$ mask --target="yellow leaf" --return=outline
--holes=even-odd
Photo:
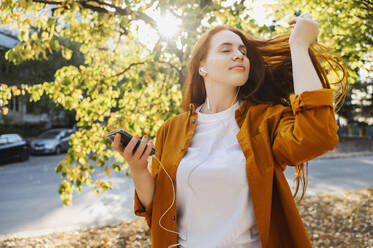
[[[2,110],[4,115],[7,115],[8,113],[8,108],[4,107],[3,110]]]
[[[110,170],[106,167],[105,166],[105,171],[107,176],[111,175],[110,174]]]
[[[110,181],[108,181],[107,184],[110,189],[112,189],[112,182]]]
[[[33,33],[31,36],[32,40],[36,40],[38,37],[37,33]]]

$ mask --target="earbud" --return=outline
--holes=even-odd
[[[201,71],[205,73],[207,73],[207,71],[202,67],[200,67],[200,71]]]

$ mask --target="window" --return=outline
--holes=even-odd
[[[59,131],[49,131],[47,132],[42,134],[38,137],[40,138],[49,139],[47,138],[51,139],[56,138],[56,136],[61,132]]]
[[[8,141],[7,137],[3,136],[0,136],[0,145],[4,145],[8,143]]]
[[[20,140],[17,135],[9,135],[8,137],[8,141],[11,143],[15,143],[20,141]]]

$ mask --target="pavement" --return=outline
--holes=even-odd
[[[345,158],[360,157],[369,156],[373,156],[373,151],[368,151],[350,152],[338,153],[334,151],[330,151],[324,155],[317,158],[314,160],[331,159]]]
[[[62,154],[54,156],[32,156],[29,161],[0,166],[0,240],[11,237],[26,237],[90,227],[121,223],[137,218],[133,212],[133,200],[134,188],[132,180],[126,177],[125,172],[113,173],[107,177],[103,168],[98,168],[93,175],[93,179],[110,180],[113,184],[113,189],[106,192],[97,197],[90,187],[84,186],[80,194],[73,193],[73,205],[64,208],[57,191],[59,184],[62,180],[61,176],[54,171],[56,164],[66,155]],[[336,192],[364,188],[373,187],[373,152],[366,152],[338,154],[331,152],[309,162],[307,196],[324,192]],[[285,175],[288,180],[291,189],[294,190],[294,167],[289,166],[285,171]]]
[[[306,195],[315,195],[321,193],[329,193],[347,191],[358,189],[370,188],[373,187],[373,182],[372,178],[373,172],[373,152],[360,152],[358,153],[352,153],[341,155],[331,154],[327,154],[311,161],[309,161],[308,172],[308,182]],[[284,173],[287,179],[292,192],[294,192],[295,186],[295,171],[294,167],[288,166]],[[297,194],[300,195],[301,192]]]

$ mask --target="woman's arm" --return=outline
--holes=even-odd
[[[308,52],[308,48],[303,47],[299,46],[290,46],[292,62],[293,74],[294,90],[295,94],[300,94],[306,91],[310,91],[319,89],[323,89],[322,84],[313,65],[310,57]]]
[[[135,215],[144,217],[146,220],[149,227],[151,227],[151,221],[153,205],[153,201],[156,185],[156,180],[159,172],[160,166],[157,160],[153,157],[150,165],[149,171],[138,172],[134,172],[132,176],[133,181],[135,186],[134,201],[134,211]],[[153,156],[157,156],[158,159],[161,160],[162,149],[164,140],[164,123],[158,130],[156,135],[155,148],[158,152]]]
[[[298,17],[289,22],[289,24],[296,24],[289,40],[292,62],[294,89],[294,94],[290,95],[291,108],[283,113],[276,128],[274,135],[274,140],[272,146],[273,155],[278,164],[284,169],[288,165],[297,165],[315,158],[334,148],[339,142],[337,133],[338,127],[334,116],[333,93],[333,89],[324,89],[310,58],[308,51],[309,47],[316,38],[319,32],[318,25],[309,15],[305,14],[304,17]]]
[[[309,46],[315,41],[319,32],[319,28],[317,22],[313,21],[311,17],[307,13],[301,16],[303,17],[298,17],[289,22],[289,24],[296,24],[289,39],[289,43],[290,47],[292,62],[293,76],[294,88],[295,94],[300,94],[305,91],[310,91],[319,89],[323,88],[321,82],[313,65],[310,57],[308,51]]]
[[[324,88],[311,91],[305,91],[299,95],[293,94],[290,96],[291,108],[285,110],[280,118],[274,133],[274,140],[272,146],[273,155],[278,164],[284,169],[288,165],[297,165],[315,158],[334,148],[338,144],[339,140],[337,133],[338,127],[336,123],[333,102],[333,90]]]

